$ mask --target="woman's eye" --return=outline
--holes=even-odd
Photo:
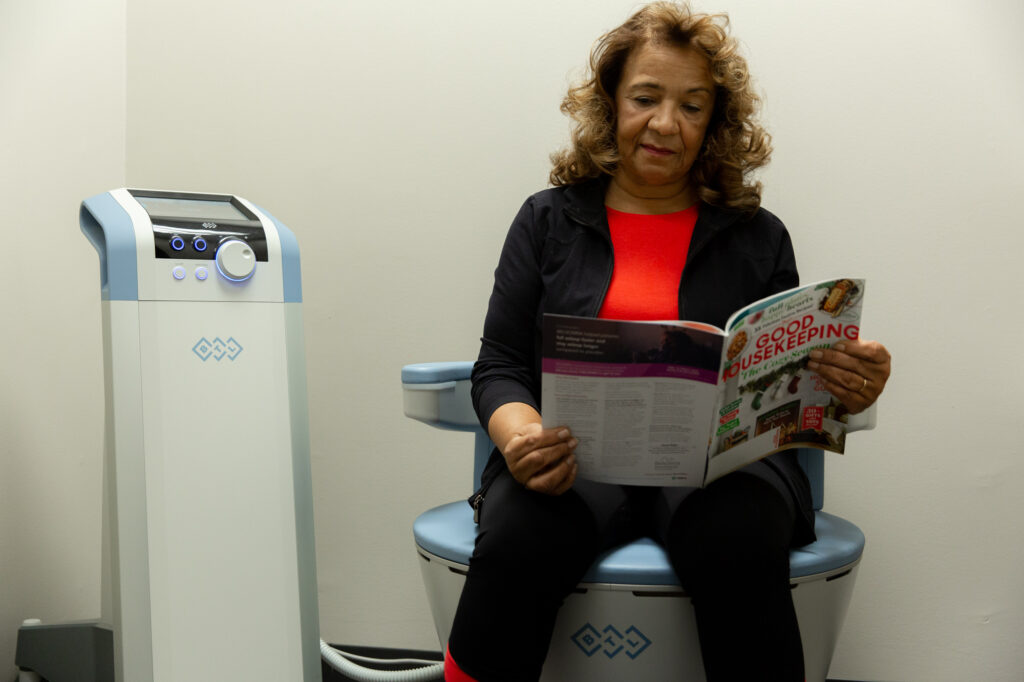
[[[689,113],[699,113],[703,110],[700,106],[692,104],[686,104],[682,106],[684,110]]]
[[[643,96],[633,97],[634,102],[641,105],[648,105],[654,103],[654,99],[650,97]]]

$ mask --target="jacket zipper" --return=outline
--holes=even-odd
[[[597,318],[606,296],[610,283],[614,269],[614,248],[609,234],[602,233],[593,225],[584,221],[576,216],[571,211],[566,211],[566,215],[569,219],[585,228],[597,231],[604,240],[611,253],[611,264],[606,270],[605,279],[601,293],[596,305],[590,312],[590,317]]]
[[[691,238],[691,242],[681,276],[677,293],[678,303],[678,315],[680,320],[687,320],[686,310],[688,301],[683,293],[686,281],[690,275],[691,269],[688,267],[691,261],[695,261],[697,256],[719,233],[721,228],[711,226],[710,231],[702,236],[702,240],[694,242]],[[697,223],[700,224],[700,215],[698,215]],[[694,233],[697,232],[697,224],[694,227]]]
[[[484,494],[481,492],[473,496],[471,503],[473,510],[473,519],[475,524],[479,524],[481,506],[484,500]]]

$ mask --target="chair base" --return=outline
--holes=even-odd
[[[569,596],[559,613],[541,682],[563,682],[568,679],[607,682],[677,679],[701,681],[705,680],[691,601],[678,586],[616,585],[601,583],[582,583],[576,592]],[[831,571],[791,579],[793,597],[803,642],[807,682],[824,682],[851,597],[860,559]],[[443,559],[417,546],[422,574],[441,647],[445,649],[468,566]]]

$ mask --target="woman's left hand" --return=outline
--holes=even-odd
[[[807,367],[817,372],[825,382],[826,389],[837,398],[854,414],[861,412],[875,402],[884,389],[891,372],[891,356],[884,346],[878,342],[858,340],[843,341],[826,350],[813,350]]]

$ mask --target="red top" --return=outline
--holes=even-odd
[[[660,215],[648,215],[625,213],[606,207],[614,254],[614,265],[612,278],[598,317],[609,319],[640,320],[678,320],[678,295],[681,278],[699,209],[699,202],[682,211]]]

